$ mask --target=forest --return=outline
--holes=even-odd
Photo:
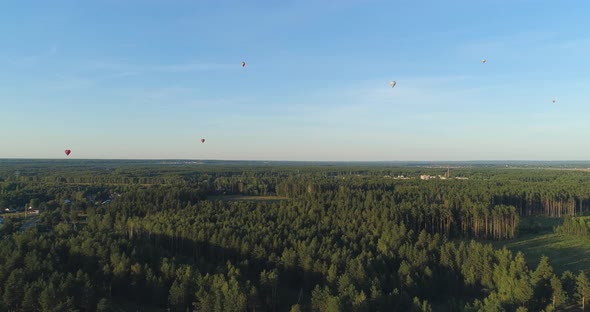
[[[502,245],[525,235],[537,235],[529,221],[539,217],[555,219],[560,224],[547,230],[559,236],[590,240],[590,189],[589,164],[537,163],[462,163],[442,164],[418,163],[342,163],[191,161],[60,160],[18,160],[0,159],[0,256],[0,311],[582,311],[590,300],[589,271],[552,265],[552,259],[544,255],[532,260],[522,252],[514,252]]]

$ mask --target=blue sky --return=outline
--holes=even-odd
[[[0,5],[0,158],[65,158],[64,149],[73,150],[69,158],[331,160],[589,160],[590,108],[590,18],[590,1],[537,1],[533,0],[459,1],[298,0],[294,1],[133,0],[55,1],[2,1]],[[398,81],[394,90],[388,86],[391,80]]]

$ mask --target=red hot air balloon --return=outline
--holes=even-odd
[[[68,157],[69,156],[71,152],[71,150],[67,149],[66,148],[65,153]]]
[[[205,139],[201,139],[201,143],[204,143],[205,141]]]

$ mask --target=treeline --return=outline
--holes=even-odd
[[[55,167],[32,166],[26,167],[17,162],[21,167],[13,168],[0,165],[0,186],[35,185],[46,187],[85,185],[123,186],[136,185],[148,186],[167,185],[191,187],[212,194],[276,195],[297,198],[309,193],[337,190],[341,187],[369,190],[378,187],[401,195],[396,197],[398,203],[409,195],[413,198],[427,197],[443,203],[446,208],[459,208],[475,203],[491,207],[498,205],[514,206],[519,216],[542,215],[552,217],[577,216],[586,214],[590,208],[590,177],[586,172],[550,170],[482,168],[478,167],[452,169],[451,178],[458,176],[470,177],[467,181],[450,180],[418,181],[419,174],[445,174],[446,168],[419,168],[411,167],[389,168],[381,166],[341,166],[331,165],[301,166],[255,166],[249,167],[227,166],[147,164],[139,161],[135,167],[132,162],[105,162],[107,167],[100,167],[101,162],[93,163],[75,162],[71,163],[51,162]],[[414,178],[409,180],[394,180],[401,175]]]
[[[186,189],[195,198],[203,199],[208,195],[241,194],[248,195],[279,196],[303,200],[305,205],[317,209],[326,202],[361,210],[390,209],[396,216],[396,222],[401,222],[415,231],[426,230],[430,233],[437,233],[451,237],[464,237],[498,239],[510,239],[516,237],[519,217],[532,215],[555,216],[570,216],[586,214],[590,201],[590,189],[578,184],[574,186],[574,181],[585,181],[574,173],[569,179],[560,172],[555,173],[559,179],[550,179],[547,171],[535,179],[509,175],[491,176],[488,180],[478,179],[464,181],[452,180],[421,181],[417,180],[395,180],[388,176],[376,176],[372,170],[360,170],[364,175],[339,176],[336,169],[316,172],[305,169],[286,168],[268,171],[260,169],[212,171],[208,172],[175,169],[165,173],[159,173],[155,168],[137,169],[115,169],[111,175],[105,175],[100,179],[106,184],[97,184],[69,181],[74,180],[96,179],[102,175],[82,175],[78,173],[72,177],[62,177],[66,181],[56,182],[0,182],[0,207],[22,208],[36,198],[43,208],[58,206],[66,200],[72,200],[82,211],[103,201],[111,199],[114,194],[124,194],[137,189],[155,192],[161,189]],[[52,172],[56,176],[67,176],[63,171]],[[49,179],[41,175],[34,175],[39,180]],[[154,182],[145,184],[140,182]]]
[[[277,185],[276,192],[282,196],[297,197],[309,193],[337,190],[341,186],[366,190],[379,188],[401,193],[399,197],[407,197],[405,193],[417,199],[427,199],[442,202],[449,207],[458,207],[472,203],[479,203],[489,205],[508,205],[516,207],[517,211],[520,216],[540,215],[554,217],[581,215],[587,213],[590,207],[590,181],[580,184],[576,183],[577,179],[548,182],[529,182],[514,180],[436,180],[432,181],[410,180],[397,180],[382,177],[376,178],[351,176],[339,179],[333,178],[316,178],[311,180],[304,177],[293,177]]]
[[[21,208],[28,204],[31,199],[37,199],[44,205],[55,207],[67,199],[75,202],[83,210],[101,201],[111,199],[113,194],[123,194],[136,189],[143,189],[152,192],[165,187],[189,189],[200,199],[208,195],[241,194],[248,195],[279,196],[305,200],[305,205],[316,207],[328,202],[357,209],[391,209],[397,216],[396,220],[416,231],[425,229],[430,233],[437,233],[451,237],[465,237],[499,239],[511,239],[517,235],[519,216],[541,215],[546,216],[572,216],[585,214],[590,204],[590,189],[574,182],[590,183],[571,171],[569,177],[558,171],[552,176],[545,171],[538,173],[531,171],[532,178],[526,176],[527,171],[502,175],[464,181],[452,180],[441,181],[395,180],[388,176],[377,176],[378,169],[357,170],[358,174],[344,176],[338,175],[342,169],[320,169],[316,172],[309,168],[279,168],[266,171],[260,168],[250,168],[241,171],[234,168],[207,172],[202,168],[196,171],[185,168],[170,168],[161,173],[155,168],[119,168],[108,174],[98,173],[94,175],[78,173],[68,176],[69,171],[54,171],[50,177],[32,175],[37,180],[58,179],[52,182],[0,182],[0,206]],[[100,179],[104,184],[85,183],[86,179]],[[465,175],[470,173],[464,168]]]
[[[322,311],[467,311],[508,310],[533,311],[558,309],[566,304],[581,304],[581,298],[590,299],[590,289],[585,274],[575,276],[569,272],[557,277],[545,256],[534,271],[529,269],[522,254],[513,255],[509,250],[493,250],[491,246],[474,242],[457,244],[423,231],[417,234],[401,225],[390,224],[382,233],[370,233],[367,244],[339,237],[343,224],[334,224],[338,230],[323,236],[301,223],[276,223],[290,228],[288,237],[282,232],[269,236],[265,225],[234,228],[229,224],[248,224],[251,220],[240,221],[245,215],[233,215],[212,207],[220,229],[210,238],[207,231],[202,239],[191,239],[183,225],[192,223],[183,219],[201,209],[188,209],[177,218],[152,217],[143,224],[141,218],[127,218],[110,207],[103,213],[92,214],[86,227],[77,231],[62,223],[52,228],[41,225],[25,232],[12,232],[5,227],[0,246],[0,310],[21,311],[111,311],[117,307],[128,309],[155,307],[177,311],[273,311],[279,309]],[[235,249],[234,242],[249,248]],[[263,211],[253,219],[267,216]],[[125,233],[116,229],[125,224]],[[262,205],[252,212],[266,208]],[[354,232],[354,225],[347,228]]]
[[[558,234],[565,235],[582,236],[582,237],[590,235],[590,219],[586,217],[573,217],[565,218],[562,224],[555,227],[554,232]]]

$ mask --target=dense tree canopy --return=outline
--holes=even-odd
[[[488,168],[482,167],[456,168],[449,179],[419,180],[420,174],[444,174],[445,169],[408,166],[309,164],[168,164],[126,161],[96,162],[0,161],[0,204],[22,210],[26,207],[40,208],[40,215],[7,215],[0,231],[0,310],[21,311],[109,311],[147,307],[185,311],[284,311],[431,311],[546,310],[589,301],[587,280],[583,273],[556,275],[548,258],[542,257],[534,270],[528,267],[523,255],[482,244],[479,239],[508,240],[519,235],[519,219],[532,215],[580,216],[590,208],[590,177],[579,171]],[[570,219],[555,231],[568,234],[587,234],[586,220]]]

